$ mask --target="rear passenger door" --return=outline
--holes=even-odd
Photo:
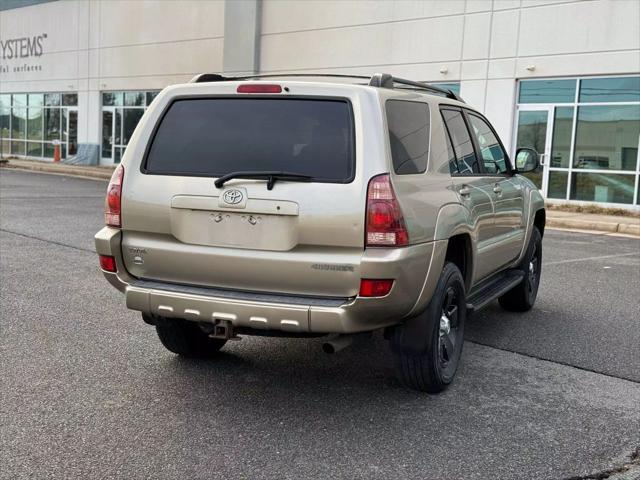
[[[524,242],[525,232],[523,217],[524,200],[521,182],[514,180],[512,170],[506,152],[497,135],[487,120],[475,112],[467,111],[467,117],[477,153],[481,159],[480,167],[485,173],[486,177],[491,179],[491,193],[494,206],[494,240],[492,259],[497,267],[502,267],[516,259],[520,253]]]
[[[476,238],[476,250],[473,283],[481,280],[494,271],[495,262],[492,258],[490,248],[495,239],[496,235],[494,220],[493,191],[494,177],[486,176],[482,170],[480,158],[476,152],[475,143],[470,134],[463,111],[459,108],[446,106],[441,108],[441,112],[449,139],[451,143],[453,156],[450,167],[454,188],[458,195],[460,201],[470,212],[472,225]]]

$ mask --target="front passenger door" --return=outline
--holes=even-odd
[[[494,225],[496,235],[494,239],[496,243],[493,247],[494,252],[492,256],[498,263],[497,267],[501,267],[515,260],[520,254],[525,236],[524,211],[524,202],[522,185],[513,178],[512,170],[506,153],[494,130],[486,120],[474,112],[467,112],[468,118],[476,145],[482,158],[482,167],[487,175],[492,177],[492,190],[495,220]]]

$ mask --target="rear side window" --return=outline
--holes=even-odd
[[[351,106],[347,101],[335,100],[250,98],[199,98],[175,100],[170,106],[157,128],[146,158],[145,172],[154,174],[219,177],[227,173],[243,171],[280,171],[308,175],[317,181],[344,183],[351,182],[354,174],[354,136]]]
[[[396,100],[387,100],[386,105],[386,111],[392,159],[395,173],[400,174],[414,174],[426,172],[429,146],[430,120],[428,104],[416,102]]]
[[[455,151],[457,167],[457,173],[462,175],[480,173],[480,169],[474,148],[472,140],[461,112],[456,110],[442,109],[441,111]]]

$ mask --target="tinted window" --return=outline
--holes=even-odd
[[[633,105],[622,105],[612,106],[601,105],[599,106],[582,106],[578,108],[578,112],[575,143],[574,168],[587,169],[602,169],[635,171],[637,167],[638,153],[638,139],[640,135],[640,107]]]
[[[319,181],[347,182],[353,178],[353,131],[350,106],[346,101],[321,100],[245,98],[219,99],[186,99],[173,102],[159,125],[148,154],[146,168],[151,173],[185,175],[218,176],[237,171],[284,171],[312,176]]]
[[[640,76],[635,77],[624,77],[608,78],[586,79],[580,81],[580,93],[579,102],[640,102]]]
[[[422,173],[426,170],[428,155],[430,119],[428,105],[424,103],[405,101],[391,100],[386,102],[387,120],[394,171],[398,174],[411,174]]]
[[[451,138],[446,128],[445,129],[445,135],[446,139],[447,153],[449,161],[449,170],[451,174],[459,173],[458,169],[457,162],[452,143]]]
[[[458,82],[430,82],[429,84],[446,90],[450,90],[457,95],[460,95],[460,83]]]
[[[470,113],[469,118],[476,139],[480,147],[481,154],[483,161],[485,171],[489,173],[508,173],[506,155],[498,139],[485,120]]]
[[[519,99],[519,103],[573,103],[575,100],[576,80],[571,79],[569,80],[534,80],[522,81],[520,84]]]
[[[445,123],[450,134],[457,160],[457,169],[460,174],[480,173],[478,162],[474,150],[472,141],[462,115],[459,111],[443,109],[442,113]]]

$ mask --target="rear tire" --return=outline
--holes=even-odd
[[[499,303],[504,310],[515,312],[524,312],[530,310],[535,303],[539,286],[542,262],[542,239],[539,230],[534,225],[529,244],[524,259],[518,268],[524,271],[525,275],[521,283],[517,285],[499,298]]]
[[[191,358],[206,358],[214,356],[225,344],[226,340],[217,339],[211,338],[194,322],[181,319],[165,318],[158,318],[156,321],[156,330],[161,343],[170,351],[181,356]]]
[[[423,314],[395,328],[391,340],[391,345],[395,359],[397,376],[402,383],[411,389],[432,393],[443,391],[452,383],[457,369],[462,350],[466,315],[465,287],[463,277],[455,264],[446,262],[430,303]],[[425,337],[419,350],[406,346],[418,331]]]

